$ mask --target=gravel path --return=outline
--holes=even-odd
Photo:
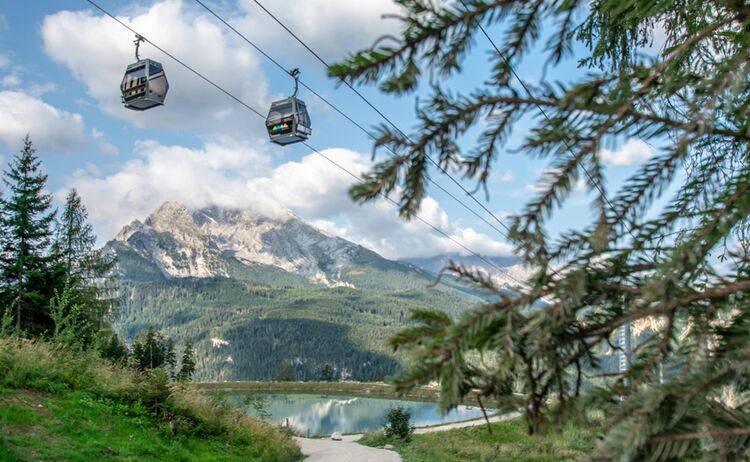
[[[306,454],[305,462],[401,462],[401,457],[394,451],[372,448],[360,445],[348,438],[342,441],[334,441],[326,439],[295,438],[305,456]]]

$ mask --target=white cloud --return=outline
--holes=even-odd
[[[34,84],[30,85],[23,90],[30,95],[36,97],[41,97],[48,93],[56,92],[57,86],[53,83],[49,82],[44,84]]]
[[[552,168],[546,168],[539,171],[538,174],[539,179],[534,183],[527,183],[521,188],[513,191],[512,196],[515,197],[527,197],[537,195],[547,190],[549,182],[554,176],[556,173],[556,169]],[[586,178],[578,178],[572,188],[572,194],[579,194],[585,192],[587,188],[587,183]]]
[[[247,145],[226,140],[216,143],[210,143],[199,149],[190,149],[178,146],[165,146],[152,141],[138,142],[136,150],[136,158],[125,162],[116,173],[105,175],[89,170],[78,170],[68,181],[67,188],[75,187],[83,197],[99,235],[104,240],[111,238],[125,224],[137,218],[141,220],[163,202],[169,200],[181,201],[190,207],[201,207],[214,204],[227,207],[250,208],[264,214],[273,215],[289,209],[327,231],[366,246],[390,258],[428,256],[448,252],[468,253],[450,240],[435,233],[417,220],[406,222],[399,219],[394,206],[383,200],[361,206],[349,200],[347,191],[354,179],[318,155],[311,154],[296,162],[287,162],[272,169],[270,157]],[[452,224],[447,214],[434,199],[426,198],[419,215],[471,250],[489,255],[510,254],[511,248],[471,229]],[[369,156],[344,149],[329,149],[322,152],[355,174],[363,173],[369,166]],[[66,190],[60,190],[57,195],[63,196]]]
[[[19,73],[22,71],[22,67],[15,65],[11,65],[11,59],[6,55],[0,54],[0,69],[4,70],[7,74],[0,76],[0,87],[7,88],[16,88],[22,85],[22,80]]]
[[[113,237],[120,227],[136,218],[142,219],[163,202],[169,200],[180,201],[191,207],[200,207],[211,204],[236,207],[249,205],[253,200],[246,182],[270,169],[270,159],[247,145],[208,144],[201,149],[193,150],[178,146],[165,146],[153,141],[141,141],[136,144],[134,157],[122,164],[116,172],[108,175],[102,175],[88,169],[77,170],[67,181],[67,188],[75,187],[84,199],[99,236],[105,240]],[[60,190],[57,195],[63,197],[66,191]]]
[[[349,53],[370,46],[378,38],[386,34],[397,34],[400,23],[395,19],[382,19],[384,14],[396,14],[400,11],[392,0],[289,0],[284,2],[262,2],[264,6],[285,24],[313,49],[329,62],[340,60]],[[311,62],[315,59],[271,18],[254,3],[240,1],[246,16],[237,18],[233,21],[238,28],[252,40],[256,40],[267,46],[281,45],[273,49],[283,51],[286,56],[292,53]]]
[[[104,134],[99,130],[94,127],[91,131],[91,138],[94,143],[96,147],[98,152],[105,155],[114,156],[118,155],[119,151],[115,146],[108,142]]]
[[[608,149],[601,149],[600,156],[605,165],[616,166],[630,166],[642,164],[653,156],[655,152],[654,147],[639,139],[631,139],[626,142],[618,149],[613,151]]]
[[[221,131],[246,134],[250,130],[263,130],[262,121],[241,106],[148,44],[141,45],[141,56],[158,60],[164,65],[170,84],[165,106],[144,112],[134,112],[121,107],[119,87],[126,65],[134,61],[133,34],[108,17],[94,14],[90,11],[73,12],[64,11],[45,17],[41,29],[46,53],[55,60],[64,64],[87,88],[88,92],[106,112],[127,120],[139,127],[188,129],[203,132]],[[263,111],[267,101],[267,82],[259,66],[257,57],[250,47],[240,42],[225,28],[204,14],[198,14],[184,6],[182,0],[165,0],[154,4],[146,9],[139,9],[129,16],[118,16],[121,20],[249,104]]]
[[[512,183],[515,179],[513,172],[509,170],[505,170],[503,171],[497,172],[489,178],[494,178],[497,182],[504,183]]]
[[[38,149],[56,152],[70,152],[82,147],[85,143],[86,138],[83,118],[80,114],[67,112],[56,108],[38,99],[21,92],[13,91],[0,91],[0,141],[14,149],[20,146],[21,139],[28,133]]]
[[[29,134],[36,148],[46,154],[73,153],[82,150],[91,150],[106,155],[117,155],[117,148],[108,142],[104,134],[95,128],[87,132],[83,117],[77,113],[72,113],[58,108],[47,103],[35,95],[20,91],[0,91],[0,142],[13,150],[20,148],[22,139]]]
[[[13,87],[17,87],[21,85],[21,80],[19,76],[15,73],[11,73],[0,78],[0,86],[8,88]]]

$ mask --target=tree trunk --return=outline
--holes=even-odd
[[[20,336],[21,330],[22,307],[23,289],[23,272],[19,270],[18,277],[18,290],[16,300],[16,331]]]
[[[493,433],[490,421],[489,420],[487,413],[480,396],[478,394],[477,396],[477,400],[484,417],[487,427],[489,435]]]

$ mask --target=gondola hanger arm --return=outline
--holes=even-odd
[[[139,52],[140,43],[146,40],[142,35],[136,34],[135,37],[136,37],[134,41],[135,49],[135,55],[136,61],[140,61]]]
[[[293,97],[296,97],[298,92],[298,83],[300,72],[299,68],[295,68],[289,71],[289,75],[294,78],[295,85],[294,90]]]

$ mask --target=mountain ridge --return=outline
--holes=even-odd
[[[338,236],[333,236],[317,228],[289,212],[280,217],[270,217],[247,210],[224,208],[213,206],[193,210],[178,202],[165,202],[143,221],[135,220],[124,227],[106,246],[118,252],[126,247],[157,266],[165,278],[190,278],[231,277],[235,263],[248,267],[259,265],[276,268],[306,278],[309,282],[334,287],[355,287],[355,282],[363,282],[356,277],[358,268],[367,267],[404,273],[418,279],[429,279],[431,275],[411,264],[386,259],[375,252]]]
[[[339,376],[359,380],[380,380],[399,371],[402,358],[388,346],[386,339],[411,324],[410,312],[416,309],[439,309],[456,318],[483,300],[481,293],[448,277],[435,287],[436,274],[412,263],[389,260],[362,246],[324,232],[291,213],[270,217],[246,210],[211,207],[191,209],[177,202],[166,202],[142,221],[136,220],[127,225],[106,246],[116,254],[124,301],[116,325],[129,339],[151,325],[180,340],[189,335],[195,342],[198,380],[272,380],[278,369],[292,365],[298,380],[316,380],[324,367],[331,366]]]

